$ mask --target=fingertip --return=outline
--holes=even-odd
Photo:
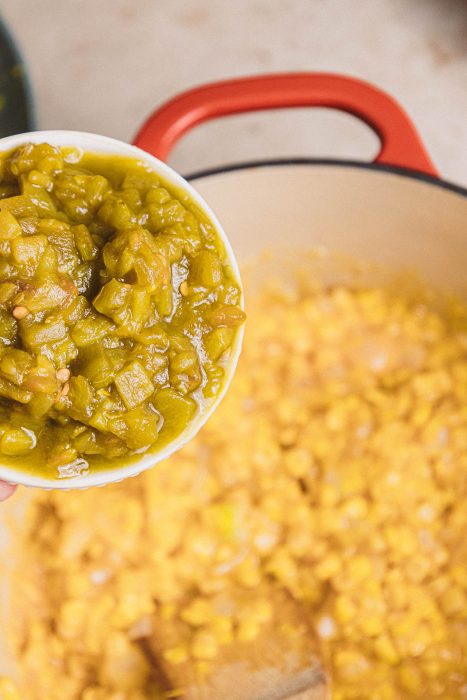
[[[9,484],[5,482],[1,481],[0,482],[0,502],[5,500],[11,496],[17,488],[16,485]]]

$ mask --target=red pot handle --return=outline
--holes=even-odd
[[[316,106],[334,108],[357,116],[375,131],[381,140],[381,149],[374,162],[410,169],[434,176],[438,176],[436,169],[424,147],[412,122],[400,105],[389,95],[366,82],[353,78],[333,74],[315,73],[291,73],[236,79],[204,85],[179,94],[156,110],[142,126],[133,143],[164,161],[181,136],[196,125],[214,118],[247,112],[280,108]]]

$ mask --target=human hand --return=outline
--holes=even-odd
[[[12,485],[2,481],[0,481],[0,502],[6,500],[15,491],[16,487],[15,485]]]

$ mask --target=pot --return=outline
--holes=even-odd
[[[135,144],[164,161],[180,137],[201,122],[240,112],[286,107],[327,106],[354,114],[375,130],[381,140],[381,151],[373,163],[305,158],[248,163],[195,173],[188,178],[216,212],[229,234],[240,263],[247,264],[258,257],[266,249],[291,249],[294,256],[309,248],[338,250],[356,258],[371,260],[395,271],[405,268],[417,269],[430,282],[460,293],[465,290],[467,255],[466,233],[467,215],[467,191],[440,179],[409,118],[394,100],[374,87],[357,80],[333,75],[291,74],[223,82],[195,89],[177,97],[156,111],[137,134]],[[0,507],[0,523],[7,515],[20,516],[25,493]],[[293,697],[302,700],[328,696],[321,685]],[[0,650],[0,673],[14,673],[14,663],[8,665],[6,651]],[[265,691],[260,697],[280,697]]]

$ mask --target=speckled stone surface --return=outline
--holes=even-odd
[[[463,0],[234,0],[35,0],[2,0],[0,7],[18,41],[30,69],[38,110],[38,127],[89,130],[130,141],[141,122],[154,107],[181,90],[206,81],[242,75],[299,70],[336,71],[368,79],[393,94],[409,111],[443,177],[467,187],[467,2]],[[298,155],[368,158],[378,149],[376,137],[352,117],[321,110],[298,110],[237,117],[201,127],[184,139],[173,154],[171,163],[183,173],[210,166],[253,158]]]

